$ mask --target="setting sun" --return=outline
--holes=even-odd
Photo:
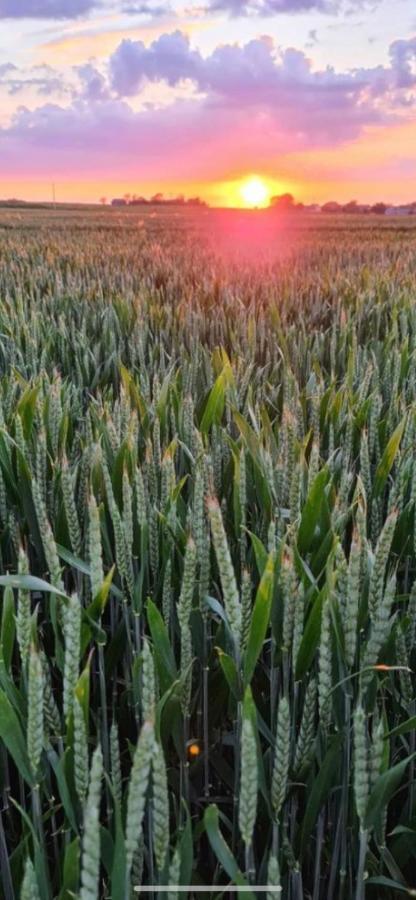
[[[264,181],[260,177],[254,176],[245,181],[241,186],[240,191],[241,196],[245,204],[252,207],[267,206],[270,200],[270,193]]]

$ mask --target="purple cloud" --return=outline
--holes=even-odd
[[[373,102],[375,98],[410,85],[413,42],[396,42],[391,49],[391,66],[337,73],[330,67],[317,71],[312,68],[311,62],[304,53],[293,48],[277,52],[270,38],[253,39],[244,45],[232,44],[219,46],[209,55],[204,57],[198,50],[191,49],[189,38],[178,31],[172,34],[164,34],[147,47],[140,41],[124,40],[109,59],[109,76],[111,89],[120,97],[130,97],[139,93],[146,82],[166,82],[173,87],[185,80],[191,80],[197,89],[205,94],[210,104],[228,103],[243,108],[254,106],[268,109],[277,117],[284,106],[300,105],[303,121],[312,110],[316,117],[321,116],[321,108],[332,116],[334,104],[349,109],[352,116],[357,106],[371,116],[376,112]]]
[[[30,18],[71,19],[87,13],[99,5],[98,0],[0,0],[0,18]]]
[[[80,99],[92,102],[103,101],[110,98],[110,94],[106,80],[102,74],[92,64],[88,63],[81,66],[78,66],[76,70],[81,83],[81,90],[79,95]]]
[[[343,5],[343,0],[210,0],[209,9],[213,11],[226,11],[233,17],[254,15],[263,16],[272,16],[278,13],[296,13],[309,12],[338,13]],[[367,0],[349,0],[349,6],[361,8]]]
[[[156,5],[151,2],[143,2],[141,3],[134,3],[125,5],[122,9],[123,13],[133,16],[138,15],[142,16],[144,15],[153,18],[159,18],[167,15],[172,16],[176,16],[176,14],[172,8],[167,4]]]
[[[16,176],[27,171],[29,158],[31,172],[45,176],[51,169],[60,176],[112,177],[119,171],[142,180],[199,177],[218,178],[226,168],[235,168],[236,160],[241,168],[251,168],[254,160],[259,167],[270,166],[270,160],[283,153],[334,144],[334,127],[337,143],[357,136],[370,119],[368,112],[346,109],[345,104],[332,104],[332,117],[317,105],[306,117],[300,109],[295,109],[288,99],[278,115],[267,109],[253,109],[248,117],[246,110],[196,100],[178,101],[169,108],[134,112],[124,100],[110,100],[94,104],[78,101],[67,109],[51,103],[33,111],[19,110],[11,126],[0,130],[0,150],[3,173]],[[371,119],[375,122],[379,119],[374,114]]]
[[[201,70],[202,58],[200,52],[191,50],[189,40],[186,36],[179,31],[169,34],[163,34],[147,48],[141,41],[123,40],[110,59],[110,74],[111,86],[119,95],[126,96],[133,95],[145,80],[152,81],[162,80],[173,86],[177,85],[180,81],[188,78],[195,81],[199,80]]]
[[[111,178],[119,169],[129,178],[142,181],[181,178],[218,178],[228,169],[257,167],[267,171],[282,154],[332,147],[358,138],[366,127],[382,125],[412,119],[414,103],[410,90],[416,79],[412,74],[415,41],[394,42],[390,51],[390,65],[338,73],[331,68],[315,70],[305,54],[292,48],[277,52],[271,39],[253,40],[244,45],[221,45],[206,57],[192,48],[187,37],[179,32],[161,36],[146,48],[141,42],[123,41],[109,60],[108,79],[90,63],[77,69],[79,87],[68,106],[49,103],[35,110],[19,109],[10,125],[0,129],[0,155],[3,173],[16,176],[26,172],[29,159],[32,174],[46,175],[52,169],[57,176]],[[177,99],[163,109],[147,106],[140,111],[133,110],[126,99],[138,94],[146,82],[165,82],[174,87],[189,78],[199,93],[191,99]]]
[[[11,63],[7,63],[0,66],[0,83],[5,89],[10,96],[14,96],[29,88],[34,90],[41,96],[50,96],[54,94],[72,93],[71,89],[66,85],[62,76],[56,73],[52,67],[45,65],[35,66],[25,70],[19,70],[18,67]]]
[[[7,74],[8,76],[11,72],[15,72],[18,71],[16,65],[12,63],[6,63],[1,65],[0,66],[0,78],[2,81]]]
[[[416,82],[416,37],[409,40],[396,40],[390,47],[390,57],[392,65],[396,73],[396,87],[405,88],[413,87]]]

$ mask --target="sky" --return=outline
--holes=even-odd
[[[260,179],[268,196],[288,191],[305,203],[331,200],[396,203],[416,200],[416,3],[407,0],[182,0],[0,0],[0,197],[50,201],[54,187],[57,201],[91,201],[129,194],[150,196],[154,193],[198,195],[214,205],[245,205],[247,180]]]

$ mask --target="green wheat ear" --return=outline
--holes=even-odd
[[[120,805],[122,801],[122,777],[120,753],[119,739],[117,725],[114,719],[110,730],[110,745],[111,767],[111,777],[116,803],[117,801]]]
[[[258,777],[257,748],[252,722],[250,716],[244,716],[242,724],[241,747],[241,770],[239,800],[239,828],[246,847],[251,846],[257,813]]]
[[[92,596],[96,597],[102,585],[104,578],[102,555],[101,530],[99,513],[94,494],[91,493],[88,505],[89,519],[88,537],[89,543],[90,579]]]
[[[44,680],[41,660],[39,655],[34,646],[32,645],[29,656],[28,673],[28,713],[27,736],[27,750],[33,775],[37,776],[43,747],[44,737],[44,713],[43,709],[44,699]]]
[[[241,638],[242,616],[241,607],[234,569],[232,563],[221,511],[217,500],[211,497],[207,502],[207,507],[209,516],[214,547],[221,580],[225,610],[234,639],[237,655],[240,648]]]
[[[143,661],[142,688],[142,710],[143,720],[153,720],[155,714],[156,698],[156,688],[154,662],[152,652],[148,640],[144,638],[142,651]]]
[[[267,900],[282,900],[283,896],[282,893],[282,889],[280,881],[280,870],[277,857],[270,853],[267,871],[267,882],[269,886],[273,885],[276,890],[269,889],[267,892]]]
[[[359,704],[356,709],[354,715],[354,793],[356,809],[360,824],[361,829],[363,830],[369,795],[369,776],[368,743],[366,717],[362,708]]]
[[[16,623],[16,633],[23,669],[25,669],[27,665],[29,654],[31,631],[31,602],[30,591],[21,589],[18,592]],[[20,546],[18,561],[18,574],[24,576],[29,575],[29,561],[26,553],[24,549]]]
[[[152,764],[153,792],[153,829],[155,856],[157,865],[159,872],[163,871],[169,847],[169,801],[167,775],[163,749],[159,743],[155,740],[154,745]]]
[[[137,845],[145,809],[146,796],[149,780],[151,764],[154,751],[154,728],[150,722],[145,722],[141,730],[138,742],[134,754],[128,789],[125,844],[126,848],[126,864],[127,872],[130,873],[134,852]]]
[[[331,718],[332,660],[332,643],[331,620],[331,613],[330,600],[327,598],[324,603],[322,612],[321,631],[319,649],[318,701],[319,705],[320,720],[322,727],[326,730],[329,726]]]
[[[73,594],[68,600],[63,611],[65,651],[64,662],[64,682],[63,686],[64,702],[64,713],[67,718],[72,710],[75,687],[79,676],[79,668],[81,641],[81,605],[77,594]]]
[[[24,873],[20,895],[21,900],[40,900],[40,894],[35,872],[31,859],[27,856],[25,863]]]
[[[88,793],[84,809],[82,852],[81,881],[80,900],[98,900],[99,892],[100,848],[100,831],[99,822],[101,791],[101,785],[103,774],[103,760],[100,746],[97,747],[93,754],[89,780]]]
[[[88,788],[89,768],[88,739],[83,709],[75,693],[73,701],[74,727],[74,769],[75,785],[78,797],[82,805],[84,804]]]
[[[288,699],[283,696],[279,703],[277,721],[276,736],[273,766],[271,792],[271,799],[274,817],[278,820],[287,792],[290,758],[290,742],[291,738],[290,729],[290,709]]]

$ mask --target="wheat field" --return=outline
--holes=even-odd
[[[263,889],[266,900],[355,900],[415,896],[416,816],[416,650],[416,227],[409,222],[389,223],[381,219],[319,216],[279,224],[267,214],[236,217],[203,212],[40,211],[0,214],[0,764],[1,782],[0,851],[1,897],[28,900],[128,900],[141,885],[154,888],[142,896],[174,898],[193,895],[177,886],[211,886],[202,897],[227,897],[227,885]]]

